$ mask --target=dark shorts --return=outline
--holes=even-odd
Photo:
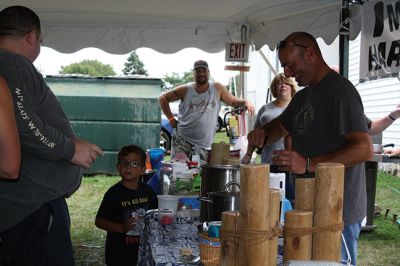
[[[62,197],[43,204],[38,210],[29,215],[16,225],[0,234],[0,266],[4,266],[13,265],[17,266],[21,265],[25,266],[36,265],[40,266],[45,265],[67,266],[74,265],[74,260],[70,235],[70,221],[68,209],[65,199]]]

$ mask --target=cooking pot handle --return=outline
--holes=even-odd
[[[231,181],[227,183],[224,187],[223,191],[229,192],[227,191],[229,190],[227,190],[229,186],[235,185],[238,186],[238,187],[240,191],[240,184],[238,182],[234,181]]]
[[[394,147],[394,143],[389,143],[391,144],[384,144],[383,147]]]
[[[207,197],[199,197],[197,198],[201,201],[203,201],[211,203],[213,202],[213,200]]]

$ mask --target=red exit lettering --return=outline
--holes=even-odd
[[[245,55],[245,44],[243,43],[231,43],[230,46],[230,52],[229,54],[230,58],[243,58]]]

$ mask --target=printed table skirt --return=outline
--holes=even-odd
[[[160,225],[153,217],[149,217],[146,222],[145,231],[141,239],[138,264],[140,266],[174,266],[187,265],[183,261],[180,251],[183,248],[190,248],[193,255],[198,256],[199,254],[199,248],[198,225],[201,224],[197,221],[188,223],[186,222],[179,223],[172,225]],[[278,265],[283,265],[283,248],[280,244],[278,247]],[[200,261],[197,265],[202,265]]]

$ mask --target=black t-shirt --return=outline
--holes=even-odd
[[[136,216],[138,219],[135,228],[126,233],[121,233],[107,232],[107,236],[105,250],[106,265],[115,265],[124,266],[137,264],[140,235],[142,234],[144,226],[144,217],[147,210],[152,209],[156,209],[158,205],[157,197],[151,187],[143,183],[139,183],[138,189],[132,190],[125,187],[119,182],[110,188],[105,194],[98,211],[97,216],[112,222],[118,223],[122,223],[129,217]]]

